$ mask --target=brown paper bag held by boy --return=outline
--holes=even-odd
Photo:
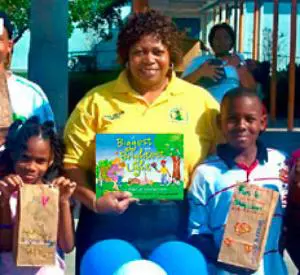
[[[236,188],[231,203],[225,230],[218,260],[220,262],[252,270],[258,270],[264,251],[270,225],[279,196],[278,192],[269,189],[263,188],[253,184],[246,183],[241,183]]]
[[[59,190],[47,185],[32,185],[26,184],[20,190],[20,197],[19,201],[17,223],[14,238],[14,253],[17,266],[37,266],[54,265],[55,261],[56,247],[58,231],[59,205]]]

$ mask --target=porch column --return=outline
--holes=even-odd
[[[293,130],[294,126],[294,115],[295,93],[295,68],[296,48],[296,44],[297,28],[296,30],[297,22],[297,0],[292,0],[291,5],[291,19],[290,46],[290,56],[289,77],[289,87],[288,108],[288,129],[289,131]]]
[[[216,16],[217,18],[217,11],[215,7],[213,10],[213,20],[214,26],[216,24],[217,20]]]
[[[254,0],[254,13],[253,32],[253,42],[252,53],[252,57],[254,60],[258,60],[259,58],[259,44],[260,38],[259,40],[260,28],[260,0]]]
[[[201,37],[204,44],[206,45],[207,43],[207,28],[208,20],[208,16],[206,12],[205,11],[202,17],[201,26],[202,33],[202,37]]]
[[[234,3],[234,27],[235,37],[237,37],[238,29],[238,0],[235,0]],[[234,51],[235,50],[236,52],[237,48],[237,43],[235,43]]]
[[[272,59],[271,76],[270,97],[270,116],[273,121],[276,119],[276,107],[277,87],[277,59],[278,39],[278,16],[279,2],[278,0],[274,0],[273,5],[273,34],[272,41],[273,45],[272,50]]]
[[[68,69],[67,65],[68,59],[68,34],[67,30],[68,20],[68,0],[31,0],[30,31],[31,35],[29,57],[29,79],[39,84],[43,89],[48,97],[55,115],[57,125],[59,129],[64,126],[68,112]]]
[[[239,52],[242,53],[243,53],[244,49],[243,41],[244,37],[243,35],[244,31],[244,0],[241,0],[240,2],[239,11],[240,9],[239,16],[239,37],[238,35],[239,43]]]
[[[230,24],[230,15],[231,13],[229,4],[227,3],[225,6],[225,11],[226,9],[225,16],[225,22],[228,24]]]

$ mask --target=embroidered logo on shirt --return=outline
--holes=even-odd
[[[172,121],[178,122],[182,122],[184,123],[188,121],[188,113],[183,111],[181,107],[176,107],[172,108],[169,112],[169,117],[171,120]]]
[[[120,111],[120,112],[110,115],[104,115],[104,118],[108,120],[112,120],[119,119],[121,116],[122,115],[126,112],[122,111]]]
[[[280,180],[284,182],[284,183],[288,183],[289,177],[289,170],[287,165],[284,165],[279,171],[279,176]]]

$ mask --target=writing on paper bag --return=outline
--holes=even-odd
[[[55,265],[56,246],[58,230],[59,208],[59,194],[58,189],[50,187],[47,185],[24,185],[20,190],[20,198],[19,200],[17,224],[15,233],[14,250],[16,262],[17,266],[34,266]]]
[[[238,184],[233,195],[227,221],[220,251],[218,261],[236,266],[253,270],[258,269],[263,255],[271,221],[276,207],[279,195],[278,192],[252,184],[246,183]]]

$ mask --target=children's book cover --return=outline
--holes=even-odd
[[[97,134],[96,139],[96,194],[97,198],[109,191],[128,191],[132,193],[134,197],[144,200],[160,199],[163,200],[179,200],[183,199],[184,182],[183,151],[183,135],[179,134]]]

